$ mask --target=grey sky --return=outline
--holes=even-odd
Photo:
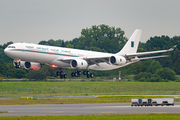
[[[37,43],[42,40],[47,40],[52,39],[56,40],[60,39],[67,40],[71,40],[81,35],[81,30],[86,27],[90,28],[92,25],[96,25],[105,24],[110,26],[119,27],[125,31],[125,36],[129,38],[132,33],[138,28],[143,30],[141,41],[145,42],[147,40],[151,37],[165,35],[172,37],[176,35],[176,36],[180,36],[180,0],[0,0],[0,44],[6,43],[10,41],[16,42],[20,42]]]

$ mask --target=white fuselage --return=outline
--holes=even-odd
[[[23,61],[32,62],[37,62],[43,64],[53,65],[53,64],[60,68],[65,67],[71,67],[70,64],[59,60],[57,59],[63,59],[69,57],[76,59],[77,58],[81,57],[85,59],[87,57],[94,57],[109,56],[116,55],[107,53],[98,52],[83,50],[73,49],[69,48],[57,47],[42,45],[33,44],[29,43],[16,43],[10,45],[15,47],[11,48],[7,48],[4,50],[6,54],[10,57],[14,59],[19,59]],[[89,69],[100,70],[109,70],[118,68],[122,66],[120,66],[109,64],[106,62],[102,62],[97,65],[95,64],[89,66]]]

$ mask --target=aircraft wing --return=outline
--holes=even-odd
[[[90,65],[97,64],[95,65],[99,66],[99,63],[106,62],[107,64],[111,64],[109,62],[109,58],[113,55],[111,54],[108,55],[102,56],[97,56],[81,57],[73,57],[59,58],[56,60],[61,61],[66,63],[70,63],[72,61],[70,60],[78,59],[82,59],[87,61],[89,66]],[[137,56],[147,55],[150,54],[161,53],[166,52],[173,51],[176,46],[174,46],[174,47],[167,50],[154,51],[148,52],[135,53],[131,53],[123,55],[121,56],[124,56],[127,60],[132,62],[136,62],[140,60],[150,59],[154,58],[167,57],[169,56],[167,55],[158,56],[148,57],[138,58]],[[116,55],[115,53],[114,55]]]
[[[135,53],[131,53],[123,55],[121,55],[128,59],[135,58],[133,57],[146,55],[153,54],[160,53],[172,51],[174,50],[174,48],[176,48],[177,45],[176,45],[174,46],[173,47],[173,48],[171,48],[167,50],[163,50],[155,51],[147,52]],[[150,58],[149,57],[149,59],[150,59]]]

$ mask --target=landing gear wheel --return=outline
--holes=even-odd
[[[87,69],[86,74],[87,78],[92,77],[90,75],[90,71],[88,70]]]
[[[86,71],[83,71],[83,75],[86,75]]]
[[[71,76],[74,77],[74,72],[73,73],[72,71]]]
[[[64,76],[62,75],[60,75],[60,77],[62,80]]]
[[[82,74],[81,71],[77,71],[78,75],[81,75]]]
[[[90,71],[85,71],[87,72],[85,73],[90,75]]]
[[[77,77],[78,75],[77,71],[76,73],[75,71],[74,76]]]
[[[58,70],[56,74],[58,77],[60,74],[60,72]]]
[[[15,68],[20,68],[20,63],[15,63]]]
[[[87,74],[87,78],[91,77],[90,76],[90,74]]]
[[[20,66],[18,65],[16,65],[16,68],[20,68]]]
[[[67,74],[64,74],[64,78],[67,78]]]
[[[93,78],[95,76],[92,74],[90,74],[90,77]]]
[[[60,75],[63,75],[63,71],[60,71]]]

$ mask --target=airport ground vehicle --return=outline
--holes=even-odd
[[[171,105],[174,106],[174,99],[172,98],[157,98],[153,99],[131,99],[131,103],[132,101],[131,106],[156,106],[161,105],[162,106],[166,105],[167,106]]]
[[[155,98],[157,99],[152,99],[152,105],[158,106],[159,105],[163,105],[161,106],[165,105],[169,106],[170,105],[174,106],[174,99],[172,98]]]

